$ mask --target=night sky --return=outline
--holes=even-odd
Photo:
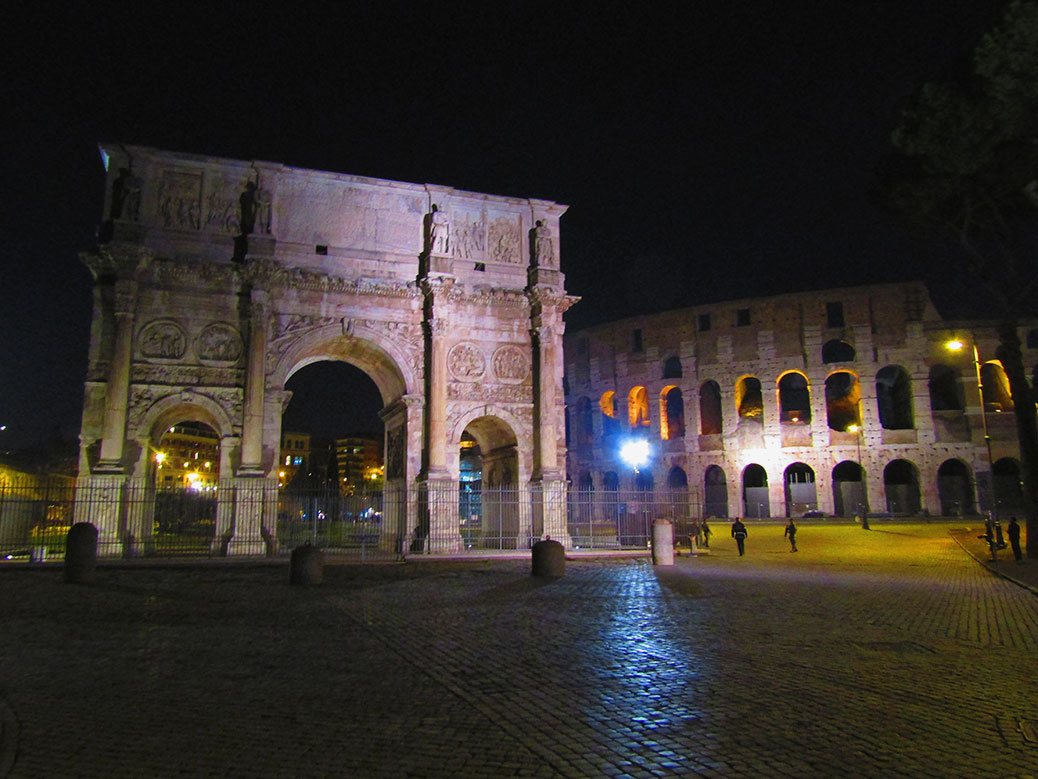
[[[151,9],[73,2],[7,22],[2,46],[3,170],[0,209],[0,426],[0,450],[40,442],[59,429],[69,436],[78,432],[90,313],[90,280],[76,253],[92,245],[102,203],[103,173],[96,145],[101,140],[240,159],[263,159],[296,166],[566,203],[560,238],[568,291],[585,298],[566,315],[569,331],[625,315],[725,299],[858,283],[940,278],[942,263],[907,242],[872,200],[873,171],[887,148],[900,103],[922,82],[939,74],[974,43],[1002,3],[941,0],[755,3],[708,1],[685,4],[680,16],[634,4],[559,4],[550,10],[525,2],[447,5],[382,2],[362,5],[294,3],[274,12],[255,4],[155,4]],[[340,393],[337,407],[297,421],[333,435],[371,427],[370,409]],[[310,389],[320,398],[338,379],[321,374]],[[955,305],[955,290],[934,290],[944,310]]]

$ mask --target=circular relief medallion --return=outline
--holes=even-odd
[[[242,351],[241,339],[237,329],[230,325],[222,323],[213,323],[206,326],[198,336],[195,347],[198,357],[202,360],[206,361],[228,363],[238,361]]]
[[[485,359],[481,351],[474,345],[467,343],[460,343],[452,347],[448,354],[447,362],[450,373],[458,380],[467,381],[475,380],[484,375],[485,371]]]
[[[139,353],[144,357],[154,359],[173,360],[179,359],[184,355],[186,348],[186,337],[180,326],[172,321],[164,320],[150,323],[142,330],[138,340]]]
[[[517,346],[507,345],[499,348],[492,357],[492,364],[495,375],[502,380],[509,382],[516,382],[524,380],[529,375],[529,364],[526,353]]]

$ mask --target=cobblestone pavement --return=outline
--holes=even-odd
[[[569,560],[565,578],[546,582],[529,577],[529,561],[417,562],[395,565],[329,567],[320,588],[288,587],[285,565],[101,568],[91,586],[65,585],[60,568],[0,569],[0,776],[23,777],[657,776],[1026,777],[1038,773],[1038,596],[994,575],[967,555],[945,525],[802,526],[796,555],[789,552],[780,525],[751,526],[746,557],[737,557],[732,540],[717,534],[709,556],[680,557],[673,567],[653,569],[645,560]]]

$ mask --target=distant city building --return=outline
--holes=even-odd
[[[199,490],[213,490],[219,485],[219,439],[215,431],[201,423],[186,421],[169,428],[162,437],[159,449],[155,455],[156,467],[156,485],[161,488],[189,488]]]
[[[1023,511],[1017,436],[1006,374],[995,357],[998,341],[991,323],[947,321],[939,315],[922,283],[847,288],[710,304],[627,319],[565,335],[568,429],[568,474],[575,491],[608,495],[621,490],[688,490],[692,513],[718,517],[798,516],[811,512],[850,517],[864,513],[966,515],[997,509],[1000,514]],[[636,470],[620,462],[620,445],[633,437],[650,443],[651,463]],[[1025,364],[1038,365],[1038,328],[1021,331]]]
[[[310,465],[311,447],[311,437],[308,433],[282,432],[280,452],[279,485],[284,486],[290,484],[300,470],[306,471]]]
[[[374,484],[381,486],[383,476],[381,447],[378,440],[371,436],[357,435],[337,439],[335,443],[336,459],[339,480],[341,486],[354,489],[363,484]]]

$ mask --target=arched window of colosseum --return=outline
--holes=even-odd
[[[724,470],[720,466],[710,465],[704,473],[704,501],[703,512],[704,516],[726,518],[728,514],[728,499],[726,477]]]
[[[594,483],[590,471],[583,471],[577,483],[577,489],[572,504],[573,514],[570,521],[576,526],[572,531],[573,535],[591,537],[591,526],[594,516]]]
[[[807,379],[803,374],[796,372],[790,372],[783,375],[778,382],[781,422],[794,424],[811,422],[810,394]]]
[[[835,515],[841,517],[862,516],[866,507],[864,471],[859,463],[845,460],[833,468],[832,475],[833,495]]]
[[[1007,377],[1000,362],[992,361],[982,364],[981,371],[982,393],[986,411],[995,413],[1013,410],[1014,405],[1011,396]]]
[[[844,432],[852,425],[861,425],[860,400],[860,386],[856,375],[846,371],[840,371],[830,375],[825,381],[825,390],[828,428]]]
[[[800,516],[809,511],[817,511],[817,497],[814,471],[809,465],[797,462],[787,467],[784,474],[786,505],[787,516]]]
[[[649,425],[649,409],[648,394],[646,388],[642,386],[636,386],[631,389],[628,399],[628,409],[629,423],[631,428],[646,427]]]
[[[610,471],[603,474],[603,489],[607,491],[617,491],[619,488],[619,480],[618,475],[614,472]]]
[[[914,427],[911,380],[906,372],[901,366],[885,366],[877,373],[876,382],[877,401],[881,426],[886,429],[910,429]]]
[[[941,464],[937,471],[938,490],[942,516],[962,516],[975,514],[975,510],[970,469],[961,461],[957,459],[950,459]]]
[[[822,348],[822,362],[825,364],[841,362],[851,362],[855,360],[856,354],[854,347],[844,341],[838,339],[834,339],[825,343]]]
[[[754,376],[745,376],[738,381],[736,387],[736,404],[740,419],[763,419],[763,400],[761,382]]]
[[[931,407],[931,411],[962,411],[964,407],[961,382],[958,372],[942,363],[931,367],[929,374],[929,390]]]
[[[576,403],[576,422],[575,426],[576,434],[576,447],[580,449],[588,449],[592,447],[593,443],[593,425],[591,401],[585,396],[581,396]]]
[[[714,435],[722,433],[723,423],[720,388],[717,382],[710,380],[705,382],[700,389],[700,426],[702,435]]]
[[[1021,485],[1021,471],[1019,461],[1013,458],[1001,458],[993,464],[993,490],[998,508],[998,513],[1003,516],[1024,512],[1024,503]]]
[[[670,509],[675,518],[680,521],[689,517],[689,502],[687,474],[682,468],[675,466],[670,469],[667,479],[667,484],[669,491]]]
[[[675,386],[668,386],[662,390],[660,399],[661,413],[661,421],[660,434],[662,440],[684,437],[685,431],[683,396],[681,390]]]
[[[676,378],[682,378],[682,367],[680,358],[673,356],[666,359],[664,363],[663,374],[663,379]]]
[[[899,459],[890,462],[884,469],[883,475],[887,502],[887,511],[893,514],[908,515],[915,515],[920,512],[921,506],[918,471],[914,464],[906,460]]]
[[[616,436],[619,432],[619,423],[616,393],[612,391],[607,391],[601,396],[599,405],[602,416],[602,432],[603,440]]]
[[[654,488],[654,481],[652,473],[646,470],[638,470],[635,475],[635,488],[642,492],[651,492]]]
[[[751,464],[744,469],[743,476],[744,515],[748,517],[761,518],[770,517],[770,503],[767,473],[763,466],[756,464]]]

